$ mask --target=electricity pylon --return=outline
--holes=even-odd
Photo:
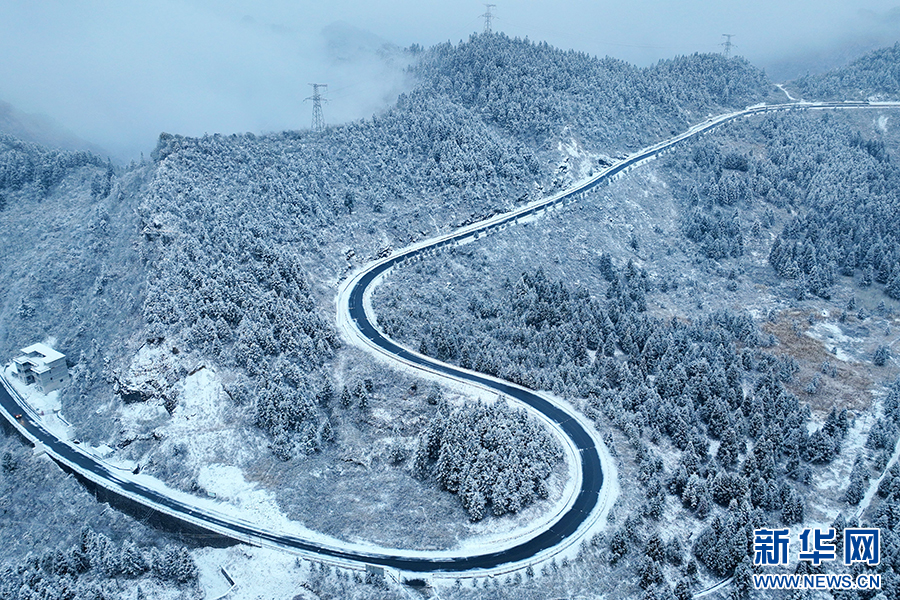
[[[720,45],[724,46],[724,56],[729,59],[731,51],[734,46],[731,41],[731,38],[734,37],[734,34],[722,34],[727,40]]]
[[[319,131],[324,130],[325,126],[322,108],[322,103],[328,100],[323,98],[320,92],[320,88],[327,88],[327,84],[323,84],[309,83],[313,88],[313,95],[304,100],[312,100],[313,104],[312,127],[312,131]]]
[[[485,4],[486,8],[486,12],[481,16],[485,19],[484,26],[484,34],[490,34],[492,30],[491,27],[492,20],[494,16],[491,9],[497,6],[494,4]]]

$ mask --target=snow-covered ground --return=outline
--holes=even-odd
[[[471,555],[495,551],[537,534],[548,526],[568,508],[577,493],[580,478],[573,452],[569,452],[563,476],[551,478],[551,497],[556,499],[552,504],[540,503],[525,509],[514,518],[486,520],[471,526],[473,534],[470,538],[458,540],[454,548],[438,553],[427,553],[383,547],[358,539],[351,544],[316,532],[304,524],[290,519],[279,506],[276,493],[246,478],[242,465],[252,456],[245,449],[249,440],[235,440],[236,435],[247,435],[232,427],[223,426],[228,420],[224,413],[231,408],[222,389],[218,373],[207,367],[186,378],[179,396],[176,410],[156,430],[167,442],[187,444],[191,468],[197,470],[197,482],[209,495],[205,499],[168,489],[163,483],[145,474],[135,476],[145,485],[183,496],[187,502],[200,503],[210,510],[281,533],[289,533],[334,547],[349,547],[372,552],[409,555]],[[140,431],[143,423],[168,416],[163,408],[146,402],[123,406],[119,413],[124,427]],[[109,462],[130,471],[137,463],[110,458]],[[614,485],[614,473],[605,473],[606,478]]]
[[[131,472],[140,462],[121,458],[107,444],[94,448],[76,446],[79,450],[116,469],[117,477],[160,492],[197,510],[221,516],[233,521],[252,524],[269,531],[292,535],[330,547],[391,555],[445,557],[482,554],[510,546],[547,528],[570,504],[579,488],[580,476],[570,476],[577,462],[570,449],[567,458],[570,475],[557,482],[558,501],[542,515],[530,510],[519,527],[485,525],[475,538],[461,541],[457,548],[441,552],[419,552],[381,547],[363,542],[350,543],[317,533],[303,524],[289,519],[279,508],[275,494],[246,479],[241,469],[230,460],[222,461],[222,457],[238,458],[230,448],[243,445],[233,437],[234,431],[221,425],[229,420],[222,412],[228,410],[217,374],[210,369],[201,369],[185,379],[179,394],[177,406],[170,418],[165,419],[165,409],[151,403],[137,403],[123,407],[119,417],[124,427],[139,430],[144,421],[155,421],[162,417],[166,422],[158,428],[163,435],[190,444],[190,453],[199,467],[198,482],[209,493],[209,497],[200,497],[174,489],[151,475]],[[28,401],[48,429],[61,439],[72,440],[69,428],[58,416],[59,404],[56,393],[45,395],[12,379],[13,385]],[[606,480],[615,483],[614,471],[607,466]]]
[[[837,324],[828,322],[818,322],[807,331],[806,335],[824,343],[836,358],[844,362],[849,362],[854,359],[847,353],[846,349],[850,344],[863,342],[859,339],[846,336]]]
[[[837,516],[842,510],[846,519],[856,511],[856,507],[851,507],[841,499],[849,484],[849,476],[857,456],[865,452],[865,443],[869,432],[876,419],[872,411],[877,409],[873,409],[858,415],[849,430],[841,446],[841,452],[834,460],[813,470],[811,487],[821,492],[808,499],[810,512],[818,522],[803,525],[808,527],[829,526]],[[823,424],[810,422],[809,427],[817,429]]]
[[[311,575],[311,565],[308,561],[298,560],[295,556],[274,550],[243,545],[239,545],[227,548],[202,548],[191,553],[199,569],[199,584],[206,600],[265,600],[274,599],[319,600],[333,595],[319,595],[314,585],[310,585]],[[385,597],[403,597],[403,591],[396,591],[402,586],[397,580],[395,574],[389,573],[386,578],[390,588],[384,589]],[[360,568],[354,573],[357,578],[363,578],[363,572]],[[419,597],[406,590],[410,598]]]
[[[787,97],[788,101],[793,102],[799,101],[798,100],[798,99],[792,96],[788,90],[784,87],[784,84],[775,84]]]
[[[859,518],[866,511],[871,504],[878,490],[879,485],[888,472],[900,458],[900,438],[898,438],[891,457],[881,473],[874,474],[873,478],[870,481],[869,487],[866,492],[863,499],[858,506],[853,515]],[[873,409],[873,411],[880,412],[882,408],[880,401]]]

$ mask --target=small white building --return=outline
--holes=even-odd
[[[26,384],[34,384],[39,391],[46,393],[53,391],[63,386],[69,379],[65,356],[61,353],[44,344],[36,343],[21,350],[22,355],[13,359],[15,368],[14,375]]]

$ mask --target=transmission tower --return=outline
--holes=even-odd
[[[729,59],[732,48],[736,46],[731,42],[731,38],[734,37],[734,34],[722,34],[727,40],[719,45],[724,46],[724,56]]]
[[[304,100],[312,100],[313,104],[312,127],[312,131],[319,131],[324,130],[325,126],[322,108],[322,103],[328,100],[323,98],[320,92],[320,88],[326,89],[328,84],[322,84],[310,83],[309,85],[313,87],[313,95]]]
[[[496,4],[485,4],[486,8],[486,12],[481,16],[485,19],[484,26],[484,33],[489,35],[492,31],[491,27],[492,19],[495,17],[492,13],[492,8],[496,8]]]

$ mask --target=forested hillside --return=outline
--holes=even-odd
[[[0,271],[4,292],[0,302],[0,351],[7,361],[18,348],[52,337],[67,356],[75,376],[66,393],[74,406],[83,407],[88,396],[109,394],[107,365],[128,359],[133,349],[127,347],[129,340],[143,326],[140,311],[145,275],[133,245],[139,223],[135,213],[137,189],[146,172],[136,167],[127,171],[115,168],[108,161],[87,153],[50,150],[0,134]],[[96,410],[96,397],[86,403]],[[82,413],[72,410],[73,419]]]
[[[716,578],[734,574],[737,597],[749,592],[753,528],[826,519],[840,530],[874,478],[885,469],[898,438],[895,373],[890,360],[896,307],[890,282],[895,268],[896,188],[891,142],[880,111],[856,116],[845,113],[777,114],[736,122],[692,141],[649,167],[632,188],[618,182],[544,218],[535,230],[528,224],[490,236],[478,246],[458,246],[395,273],[376,292],[373,302],[382,330],[419,352],[571,399],[602,428],[620,430],[618,449],[636,487],[628,501],[625,521],[617,523],[592,554],[614,569],[625,569],[648,595],[686,597],[700,589],[696,568]],[[860,521],[893,524],[896,473],[880,489],[882,501]],[[669,526],[673,518],[691,530],[690,555],[684,555],[684,539]],[[868,401],[884,383],[883,410]],[[886,565],[878,569],[892,577],[894,566]],[[836,332],[821,339],[816,331]]]
[[[4,300],[6,352],[51,335],[73,364],[73,384],[62,393],[63,410],[74,417],[82,434],[129,445],[133,439],[104,419],[86,419],[89,405],[140,401],[175,409],[181,383],[188,371],[208,361],[229,371],[228,393],[248,420],[270,434],[275,455],[284,459],[320,450],[335,438],[325,405],[339,384],[332,370],[340,345],[329,319],[335,283],[353,266],[423,237],[511,208],[561,184],[550,165],[561,158],[550,141],[565,135],[586,139],[596,150],[613,151],[660,138],[725,106],[740,106],[764,98],[769,88],[762,73],[743,62],[706,54],[682,57],[645,69],[497,35],[475,35],[467,42],[413,52],[417,84],[390,109],[372,118],[315,132],[203,136],[195,139],[163,133],[151,162],[119,171],[88,153],[54,153],[4,137],[1,205],[15,203],[3,234],[35,249],[39,237],[55,230],[54,239],[28,261],[47,263],[40,276],[23,277],[22,269],[9,271],[10,293]],[[64,234],[83,230],[84,251],[74,263]],[[155,366],[129,360],[142,347],[162,353]],[[24,216],[43,205],[37,220]]]
[[[855,60],[845,67],[817,75],[808,75],[793,82],[806,100],[866,100],[871,98],[882,100],[896,100],[900,95],[900,42],[892,46],[873,51]]]
[[[249,377],[243,402],[255,407],[255,422],[275,436],[276,452],[283,457],[319,449],[330,437],[326,416],[317,408],[324,390],[332,388],[327,364],[337,347],[335,332],[323,317],[322,302],[346,267],[437,231],[511,208],[515,203],[540,196],[554,173],[542,165],[556,156],[542,144],[565,127],[605,148],[618,146],[626,138],[638,143],[664,136],[723,106],[741,106],[764,97],[769,87],[762,73],[743,62],[705,54],[679,58],[643,71],[613,59],[600,60],[498,35],[480,35],[456,46],[446,45],[422,52],[414,72],[420,82],[391,109],[370,119],[315,132],[187,138],[163,135],[153,157],[158,167],[140,208],[143,237],[140,248],[149,270],[149,288],[144,311],[151,341],[172,337]],[[500,116],[500,106],[520,111]]]
[[[84,413],[94,416],[100,398],[109,398],[108,364],[130,358],[129,339],[142,325],[139,297],[145,276],[132,249],[137,225],[133,192],[142,174],[138,168],[126,173],[89,152],[59,152],[0,134],[0,289],[0,349],[4,364],[21,346],[50,338],[66,352],[73,378],[66,390],[72,410],[66,412],[74,422]],[[0,527],[4,541],[0,571],[0,598],[93,598],[162,593],[176,599],[197,596],[197,567],[185,547],[170,545],[171,538],[102,504],[80,484],[23,443],[10,427],[0,428],[0,504],[3,516]],[[108,430],[114,423],[98,423],[96,428]],[[99,533],[84,525],[89,522]]]
[[[164,135],[156,152],[157,170],[139,210],[144,224],[141,251],[148,267],[150,284],[144,310],[150,340],[174,338],[225,366],[243,371],[250,380],[242,385],[242,403],[255,407],[255,422],[274,435],[276,453],[284,458],[320,449],[332,437],[326,415],[316,406],[327,401],[333,386],[327,365],[339,343],[321,298],[333,294],[333,286],[356,252],[364,260],[418,238],[435,227],[493,213],[535,193],[542,174],[532,153],[520,144],[510,143],[447,101],[418,97],[401,100],[397,107],[373,119],[314,133],[288,133],[271,136],[212,136],[196,140]]]
[[[169,546],[161,551],[156,548],[141,548],[129,540],[119,545],[102,533],[97,533],[86,526],[81,531],[80,541],[66,550],[49,550],[37,555],[32,554],[16,568],[8,566],[0,569],[0,599],[35,598],[88,598],[145,597],[149,593],[162,594],[174,598],[196,598],[199,591],[197,584],[198,570],[186,547]]]
[[[52,189],[60,183],[70,170],[85,166],[103,167],[107,165],[98,157],[86,152],[67,152],[47,149],[39,145],[23,141],[9,135],[0,133],[0,189],[7,194],[31,187],[38,196],[47,197]],[[94,191],[95,195],[108,194],[112,173],[110,165],[105,182],[98,178],[98,186]]]
[[[597,58],[584,53],[556,49],[545,43],[536,43],[495,34],[474,36],[460,45],[442,44],[427,50],[414,68],[424,89],[475,111],[486,122],[540,147],[563,134],[564,127],[584,139],[592,150],[620,150],[642,146],[682,130],[713,113],[746,106],[767,99],[773,88],[762,71],[740,58],[728,59],[718,54],[695,54],[662,61],[650,67],[640,68],[614,58]]]
[[[284,510],[318,527],[311,494],[348,492],[351,472],[358,487],[406,491],[403,510],[437,531],[422,544],[460,543],[459,529],[441,528],[440,518],[483,523],[541,505],[562,453],[543,427],[501,403],[450,402],[381,370],[373,376],[337,335],[333,302],[338,285],[358,266],[408,244],[539,198],[560,186],[561,145],[573,139],[590,153],[614,155],[670,136],[714,114],[774,98],[764,72],[739,58],[694,54],[643,67],[487,33],[460,43],[410,49],[416,83],[393,106],[372,118],[314,131],[186,137],[163,133],[149,163],[118,168],[91,154],[55,152],[0,135],[0,348],[6,356],[29,343],[50,338],[71,360],[72,382],[61,394],[62,407],[85,446],[107,444],[111,454],[196,494],[213,495],[198,484],[199,467],[186,452],[190,422],[258,444],[214,453],[217,462],[240,456],[248,484],[304,505]],[[373,300],[383,330],[422,353],[568,399],[599,425],[629,479],[608,531],[580,550],[581,567],[548,565],[545,580],[572,596],[567,577],[575,572],[592,591],[601,572],[611,591],[684,598],[699,586],[700,570],[709,578],[737,573],[737,595],[746,592],[750,534],[755,526],[799,523],[860,504],[870,474],[884,469],[899,433],[898,387],[884,388],[879,405],[868,404],[891,364],[892,301],[900,297],[899,183],[884,121],[877,131],[854,127],[830,115],[777,114],[735,123],[675,151],[634,187],[598,187],[550,227],[546,238],[533,237],[545,218],[395,270]],[[143,577],[192,585],[196,573],[183,551],[136,548],[89,532],[17,565],[0,585],[10,595],[23,585],[69,590],[104,589]],[[799,81],[805,95],[894,94],[896,45],[830,75]],[[857,411],[875,410],[868,429],[852,431],[854,415],[823,392],[841,384],[858,396]],[[892,473],[872,514],[889,535],[900,493]],[[180,415],[187,380],[205,368],[211,401]],[[817,326],[863,348],[855,356],[840,356],[833,340],[826,354],[812,338]],[[456,494],[463,509],[427,514],[424,500],[438,488]],[[327,534],[349,531],[344,513],[329,509]],[[848,476],[840,482],[816,480],[827,468]],[[303,495],[283,484],[299,480],[311,484]],[[222,423],[208,423],[213,408],[228,412]],[[175,433],[164,424],[177,416],[186,428]],[[12,487],[19,475],[12,467],[3,477]],[[548,595],[528,577],[535,598]]]
[[[900,180],[894,159],[879,137],[866,137],[829,113],[820,116],[767,114],[758,124],[739,126],[743,134],[759,144],[752,154],[729,149],[722,137],[694,142],[691,159],[672,160],[669,165],[687,205],[684,220],[685,233],[707,257],[718,259],[742,254],[743,235],[758,235],[767,217],[759,208],[790,210],[794,215],[778,235],[768,257],[778,275],[795,282],[800,299],[808,292],[829,299],[837,276],[855,277],[857,285],[862,288],[878,284],[889,297],[900,299]],[[741,217],[752,224],[749,231],[736,227]]]
[[[722,312],[698,317],[694,323],[667,322],[647,316],[645,295],[650,289],[647,275],[630,263],[619,271],[605,254],[597,266],[609,281],[604,302],[590,300],[586,290],[574,289],[537,271],[504,283],[498,296],[489,282],[481,289],[457,285],[446,297],[427,296],[424,303],[400,289],[377,302],[386,332],[434,357],[568,397],[584,399],[583,410],[603,427],[607,419],[621,429],[636,452],[644,498],[635,518],[645,520],[648,533],[654,533],[671,494],[700,520],[728,508],[700,538],[693,551],[700,562],[721,576],[730,573],[747,555],[745,531],[769,522],[802,523],[805,503],[798,488],[810,483],[809,463],[829,463],[839,452],[847,427],[846,412],[834,411],[825,427],[809,435],[807,427],[808,411],[783,385],[795,376],[795,359],[766,349],[774,342],[759,333],[750,316]],[[610,540],[613,561],[630,552],[628,525]],[[677,448],[678,461],[663,460],[661,452]],[[661,571],[664,559],[651,556],[650,571]],[[647,587],[663,580],[649,579]],[[415,287],[416,276],[406,282]]]
[[[423,433],[413,461],[414,474],[421,478],[434,477],[443,488],[458,495],[471,520],[481,521],[489,507],[494,516],[518,512],[537,498],[547,498],[549,494],[546,481],[554,465],[560,461],[562,452],[557,441],[542,427],[530,419],[525,412],[511,410],[504,402],[488,405],[467,403],[453,410],[444,405]]]

